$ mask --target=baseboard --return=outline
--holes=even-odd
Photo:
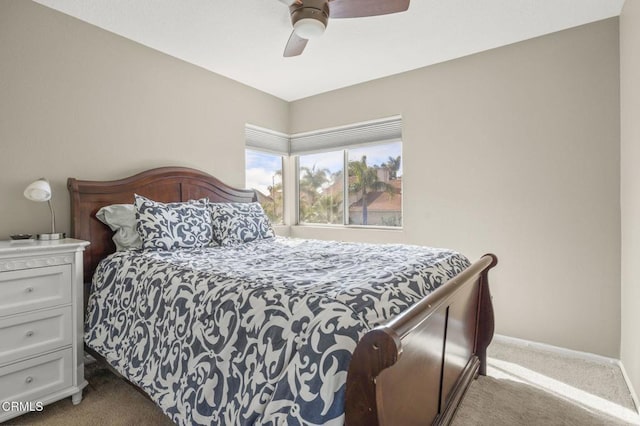
[[[600,355],[565,348],[543,343],[497,334],[494,334],[493,341],[520,347],[538,349],[556,353],[561,355],[604,364],[612,364],[619,367],[630,393],[635,406],[636,412],[640,413],[640,402],[626,371],[621,361],[617,359]]]
[[[492,340],[499,342],[522,347],[544,350],[566,356],[607,364],[612,364],[619,365],[619,360],[614,358],[604,356],[565,348],[543,343],[497,334],[495,334]]]
[[[636,410],[640,415],[640,401],[637,394],[627,373],[622,362],[623,361],[618,361],[619,366],[621,370],[626,383],[631,395],[633,401],[635,405]]]

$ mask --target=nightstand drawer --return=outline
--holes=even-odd
[[[9,365],[4,367],[0,367],[0,401],[33,401],[72,385],[72,348],[63,350]]]
[[[0,316],[24,312],[35,309],[49,307],[71,303],[71,265],[61,265],[5,272],[0,273]]]
[[[72,344],[72,313],[71,306],[65,307],[38,311],[27,314],[13,316],[0,320],[0,365],[8,363],[29,356],[34,355]]]

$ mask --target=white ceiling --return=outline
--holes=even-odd
[[[288,8],[277,0],[34,0],[40,3],[150,47],[289,101],[448,60],[591,22],[619,15],[625,0],[412,0],[408,12],[378,17],[330,20],[326,33],[319,39],[310,41],[304,53],[300,57],[283,58],[282,53],[291,31]]]

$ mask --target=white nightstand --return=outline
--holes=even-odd
[[[89,242],[73,239],[54,241],[32,241],[28,242],[0,241],[0,422],[30,411],[41,410],[43,405],[71,396],[74,404],[80,403],[83,389],[87,383],[84,378],[83,343],[83,252]]]

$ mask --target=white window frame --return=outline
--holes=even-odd
[[[350,216],[348,199],[349,195],[349,154],[350,146],[342,149],[338,149],[318,151],[295,155],[295,175],[296,179],[295,192],[295,223],[299,226],[313,226],[344,227],[374,229],[384,229],[401,230],[404,225],[404,191],[401,192],[401,214],[402,218],[400,226],[368,225],[355,225],[349,223]],[[300,217],[300,156],[310,154],[334,153],[342,151],[343,157],[343,161],[342,165],[343,171],[343,206],[343,219],[342,224],[332,224],[308,222],[301,222]],[[351,148],[360,148],[364,146],[375,146],[396,143],[401,143],[401,158],[403,149],[402,148],[403,144],[401,139],[387,140],[383,142],[374,142],[366,144],[357,144]]]
[[[348,202],[343,202],[343,224],[300,223],[300,178],[299,174],[300,168],[299,159],[300,155],[330,152],[343,151],[343,175],[344,179],[343,186],[343,198],[348,201],[348,149],[371,145],[379,145],[400,142],[403,146],[402,129],[402,117],[399,115],[341,126],[288,135],[250,124],[245,124],[246,149],[281,155],[283,159],[282,177],[284,193],[290,196],[284,196],[284,224],[292,223],[302,226],[326,226],[364,228],[369,229],[380,228],[398,230],[404,227],[404,196],[402,192],[401,206],[402,226],[360,225],[349,225],[349,209]],[[295,180],[295,185],[285,185],[285,177],[290,171]],[[289,197],[293,197],[292,202],[295,212],[288,211],[287,206]],[[292,163],[296,171],[290,170]],[[291,190],[296,191],[292,195]],[[401,146],[401,157],[403,151]],[[284,157],[288,157],[285,162]]]
[[[286,225],[288,216],[286,191],[287,186],[286,184],[287,166],[289,156],[290,142],[289,135],[246,123],[245,128],[245,159],[247,151],[259,152],[280,157],[280,161],[282,173],[283,207],[283,217],[281,223],[274,224],[275,226]],[[245,165],[245,183],[246,181],[246,163]]]

